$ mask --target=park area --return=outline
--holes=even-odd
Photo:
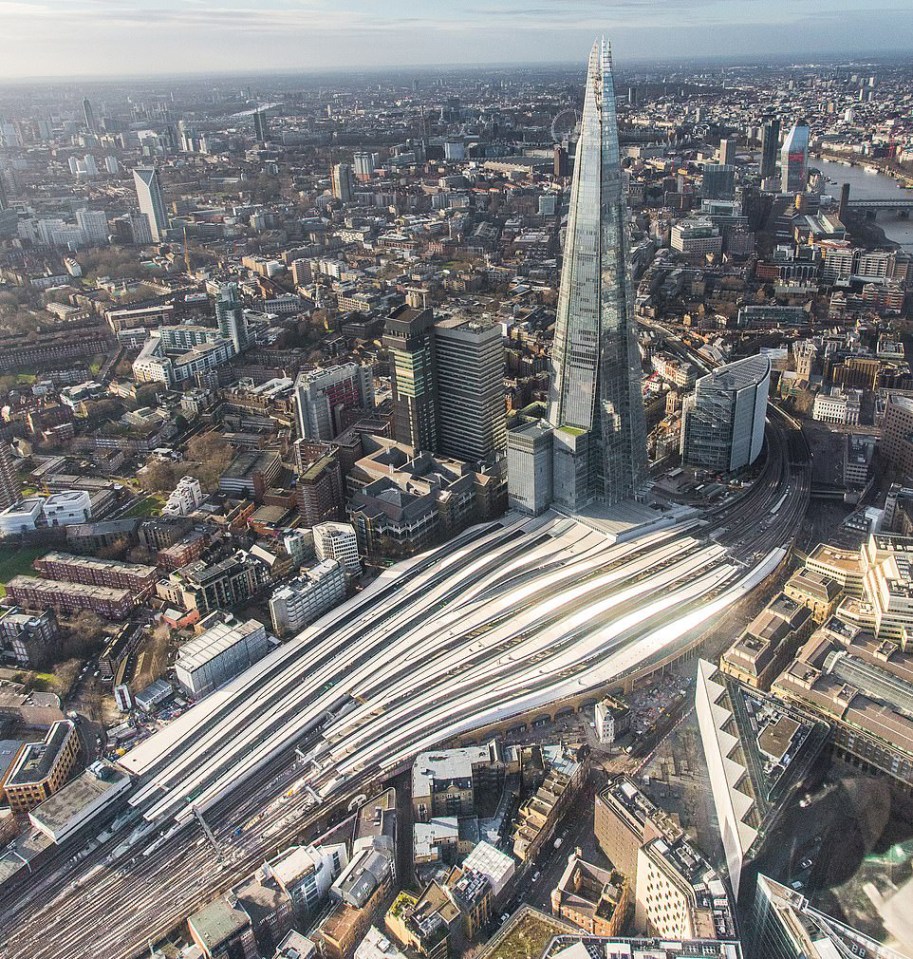
[[[47,546],[35,547],[1,546],[0,551],[0,597],[5,596],[5,584],[18,575],[35,575],[32,566],[33,561],[48,551]]]

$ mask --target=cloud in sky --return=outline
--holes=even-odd
[[[441,64],[572,61],[583,57],[595,33],[610,35],[619,60],[726,54],[878,52],[913,47],[913,4],[908,0],[880,0],[876,9],[864,0],[553,0],[549,3],[524,3],[520,0],[468,0],[466,6],[443,0],[0,0],[0,77],[221,72],[268,70],[321,70]]]

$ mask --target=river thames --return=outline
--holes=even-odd
[[[902,198],[913,199],[913,190],[903,190],[895,179],[879,173],[871,173],[859,166],[852,167],[841,163],[809,158],[809,166],[820,170],[831,181],[824,192],[839,198],[841,185],[844,181],[850,183],[850,199],[877,199],[891,197],[898,193]],[[893,211],[878,211],[876,223],[884,231],[886,238],[898,244],[909,252],[913,252],[913,219],[900,217]]]

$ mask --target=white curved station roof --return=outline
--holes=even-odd
[[[358,774],[389,768],[451,736],[597,686],[664,652],[739,597],[767,574],[779,558],[775,553],[748,577],[717,544],[704,545],[688,534],[696,523],[663,530],[620,544],[588,525],[551,514],[534,519],[511,516],[467,531],[443,547],[387,571],[362,594],[327,615],[123,757],[120,765],[140,779],[131,801],[150,819],[173,817],[186,822],[193,806],[205,808],[247,778],[279,751],[305,743],[313,762],[305,773],[310,788],[324,797]]]

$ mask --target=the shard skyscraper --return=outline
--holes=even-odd
[[[622,181],[610,46],[604,40],[596,42],[589,58],[585,96],[572,184],[552,358],[547,418],[553,430],[553,496],[555,505],[574,512],[592,503],[611,505],[633,497],[646,475],[646,432],[641,390],[641,366],[635,337],[625,193]]]

